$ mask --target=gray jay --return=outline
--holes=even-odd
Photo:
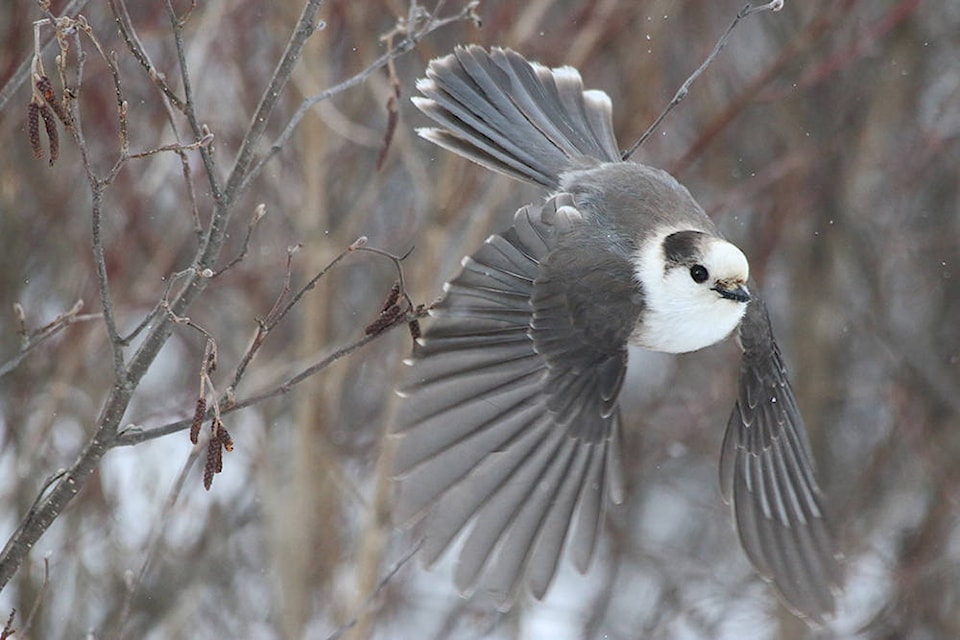
[[[395,427],[396,518],[404,522],[424,521],[423,557],[433,564],[464,530],[455,573],[456,585],[465,592],[482,586],[508,608],[523,584],[538,599],[546,592],[565,553],[582,573],[591,565],[606,507],[623,500],[618,396],[624,381],[628,344],[672,354],[694,351],[719,342],[736,330],[743,350],[738,395],[723,441],[720,465],[721,493],[732,509],[743,548],[760,575],[775,585],[785,603],[797,614],[818,622],[832,613],[841,572],[823,507],[807,437],[764,306],[749,283],[748,259],[724,238],[685,187],[665,171],[622,159],[612,129],[612,102],[604,92],[584,89],[577,70],[567,67],[550,70],[509,50],[467,46],[431,62],[413,103],[440,126],[419,130],[421,137],[498,172],[545,187],[551,193],[544,203],[521,207],[508,231],[490,236],[445,286],[443,298],[431,309],[432,320],[407,363]]]

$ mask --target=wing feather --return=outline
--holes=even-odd
[[[456,585],[466,592],[483,585],[505,607],[510,605],[524,583],[535,597],[543,596],[553,579],[560,559],[568,548],[578,569],[585,572],[590,566],[607,501],[623,499],[616,400],[625,374],[627,330],[609,333],[591,325],[599,321],[609,322],[609,303],[596,314],[582,299],[588,288],[563,284],[576,281],[575,265],[556,256],[567,250],[571,230],[585,223],[568,194],[558,194],[541,208],[527,207],[519,210],[509,231],[489,237],[483,246],[462,262],[462,272],[445,287],[445,295],[432,311],[433,318],[409,361],[393,433],[398,438],[393,467],[398,486],[395,517],[403,522],[425,520],[425,538],[422,555],[428,564],[436,561],[462,532],[466,532],[455,570]],[[633,281],[628,265],[606,273]],[[634,324],[636,309],[619,315]],[[595,274],[587,276],[588,286],[596,285]]]
[[[805,427],[788,380],[782,357],[773,336],[766,307],[756,297],[751,303],[739,331],[743,352],[738,398],[727,427],[722,449],[720,469],[721,490],[726,501],[731,502],[743,548],[760,574],[775,585],[787,605],[798,614],[821,623],[835,610],[835,594],[842,580],[842,570],[822,503],[821,492],[815,478],[813,460]]]

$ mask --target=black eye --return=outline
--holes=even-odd
[[[690,268],[690,274],[692,279],[697,283],[703,283],[709,278],[709,274],[707,269],[703,265],[697,264]]]

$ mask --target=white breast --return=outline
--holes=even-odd
[[[662,241],[671,229],[648,240],[635,255],[635,273],[644,293],[644,310],[630,339],[632,344],[656,351],[682,353],[698,350],[723,340],[738,326],[746,310],[746,304],[721,297],[717,292],[711,289],[709,280],[706,284],[694,282],[686,268],[675,268],[665,273]],[[729,277],[733,273],[745,281],[748,275],[746,259],[737,247],[716,237],[705,252],[704,263],[715,277]]]

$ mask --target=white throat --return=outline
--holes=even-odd
[[[662,245],[664,237],[680,229],[668,229],[647,239],[634,255],[635,275],[644,293],[644,309],[629,342],[651,350],[672,353],[681,353],[699,350],[723,340],[738,326],[746,310],[746,304],[722,297],[707,284],[698,284],[691,279],[688,269],[674,268],[667,273]],[[707,266],[721,273],[734,267],[742,271],[746,270],[746,259],[737,247],[717,237],[711,244],[705,257]]]

